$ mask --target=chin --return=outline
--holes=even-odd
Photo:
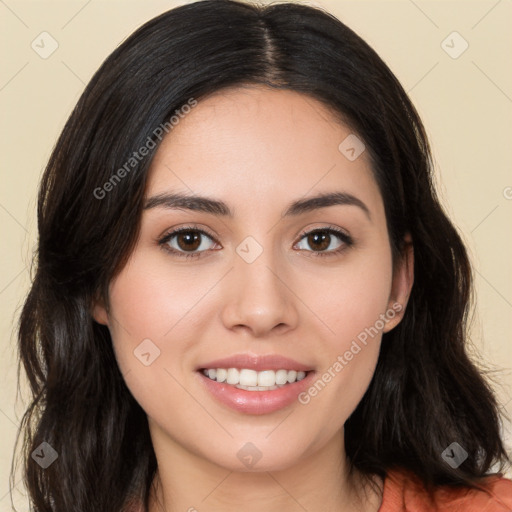
[[[283,446],[281,442],[279,446],[263,436],[260,441],[256,435],[252,441],[235,441],[224,447],[224,451],[220,446],[214,455],[210,452],[204,455],[210,462],[230,471],[244,473],[273,472],[286,470],[300,463],[303,453],[304,443],[298,443],[296,446],[291,444]]]

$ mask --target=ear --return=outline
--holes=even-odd
[[[388,332],[398,325],[404,315],[414,281],[414,253],[412,239],[408,232],[404,237],[403,248],[399,259],[395,262],[393,271],[392,286],[387,308],[396,312],[395,316],[389,319],[384,327],[383,332]]]
[[[109,320],[107,310],[104,303],[103,299],[99,296],[97,296],[93,303],[92,310],[92,314],[93,318],[97,323],[108,326],[109,324]]]

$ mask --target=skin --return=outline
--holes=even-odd
[[[110,329],[118,363],[128,387],[147,414],[159,468],[149,511],[238,511],[242,502],[246,511],[378,511],[383,483],[376,479],[377,490],[369,489],[357,472],[350,478],[344,450],[344,423],[359,403],[374,374],[382,333],[393,329],[402,318],[403,309],[305,406],[297,402],[279,411],[261,415],[242,414],[218,402],[203,388],[195,368],[203,362],[243,352],[285,355],[313,367],[320,377],[348,349],[361,331],[371,326],[397,302],[405,307],[413,282],[412,248],[393,266],[382,198],[371,170],[366,150],[352,162],[337,147],[352,131],[335,120],[320,102],[299,93],[254,86],[225,89],[202,100],[176,125],[158,149],[150,169],[146,197],[172,192],[194,193],[225,201],[234,212],[233,219],[208,213],[159,207],[144,210],[139,238],[127,264],[109,287],[109,308],[96,303],[94,317]],[[172,229],[192,225],[213,234],[216,239],[201,238],[202,258],[181,258],[166,251],[157,241]],[[334,190],[353,194],[367,206],[369,215],[355,205],[334,205],[290,217],[280,217],[291,201]],[[336,255],[318,256],[319,247],[300,234],[332,225],[349,233],[355,243]],[[162,351],[150,366],[143,365],[132,352],[147,337]],[[248,235],[254,238],[264,250],[254,262],[248,264],[235,250]],[[237,457],[238,451],[249,441],[263,454],[257,464],[248,470]],[[344,243],[332,234],[326,252],[333,251]],[[173,248],[187,251],[174,237]]]

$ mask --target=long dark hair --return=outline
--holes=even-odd
[[[325,104],[363,140],[371,156],[373,171],[383,198],[394,259],[402,254],[404,234],[411,233],[415,257],[414,284],[403,322],[383,337],[378,365],[368,391],[346,423],[346,452],[353,468],[383,477],[395,466],[414,472],[427,485],[476,485],[495,463],[509,462],[500,437],[498,407],[490,388],[467,355],[466,327],[471,295],[471,270],[464,244],[442,209],[433,186],[431,156],[425,130],[412,103],[388,67],[362,39],[333,16],[317,8],[291,3],[259,6],[228,0],[207,0],[177,7],[147,22],[113,52],[94,75],[71,114],[49,160],[40,185],[37,214],[39,238],[32,285],[21,314],[19,329],[19,354],[34,397],[22,420],[24,474],[35,512],[79,510],[83,512],[120,511],[133,496],[146,503],[157,467],[145,413],[129,392],[117,365],[108,328],[93,321],[91,307],[98,297],[108,305],[108,283],[122,268],[137,238],[149,165],[161,141],[158,130],[184,105],[228,86],[259,84],[301,92]],[[468,451],[468,459],[454,469],[440,455],[454,441]],[[58,460],[43,470],[30,455],[46,442],[58,453]],[[150,154],[128,169],[126,163],[134,153],[151,142]],[[122,180],[112,179],[124,165]]]

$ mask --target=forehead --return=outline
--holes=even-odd
[[[347,125],[342,124],[327,106],[309,96],[293,91],[272,89],[264,86],[247,86],[220,90],[199,101],[187,114],[183,114],[159,147],[151,166],[147,190],[147,196],[173,191],[208,195],[230,199],[236,210],[237,198],[242,202],[237,206],[260,208],[262,200],[275,204],[306,195],[311,192],[342,191],[365,197],[365,202],[380,202],[380,196],[371,168],[367,152],[363,151],[357,159],[347,158],[346,146],[360,143],[356,150],[361,150],[362,143]]]

